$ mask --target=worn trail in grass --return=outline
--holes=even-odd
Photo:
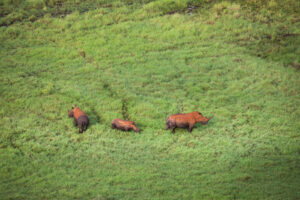
[[[180,199],[295,199],[300,196],[299,145],[299,71],[275,61],[262,59],[253,55],[246,46],[241,46],[235,39],[251,39],[256,30],[265,29],[265,24],[254,23],[230,14],[212,18],[204,14],[179,14],[146,17],[138,11],[123,7],[117,11],[95,10],[83,14],[73,13],[63,19],[44,17],[32,23],[21,23],[1,28],[0,101],[1,129],[0,146],[0,198],[7,199]],[[191,134],[179,128],[174,135],[164,130],[166,116],[180,112],[189,112],[197,110],[207,116],[214,114],[214,118],[205,126],[197,125]],[[89,115],[91,125],[84,134],[78,134],[71,119],[67,118],[67,111],[75,103]],[[142,130],[140,134],[122,132],[110,129],[111,120],[118,117],[133,119]],[[84,50],[86,57],[79,55]]]

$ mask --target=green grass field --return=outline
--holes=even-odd
[[[300,14],[295,14],[280,23],[264,23],[264,14],[254,19],[240,4],[222,3],[198,8],[189,13],[185,9],[187,5],[179,1],[173,6],[164,7],[165,0],[141,4],[125,4],[117,2],[109,6],[82,12],[75,11],[63,17],[52,16],[47,14],[32,21],[18,21],[9,25],[0,27],[0,106],[0,199],[202,199],[287,199],[295,200],[300,198],[300,78],[299,74],[300,52]],[[175,134],[164,130],[166,118],[171,114],[191,112],[196,110],[207,116],[214,115],[213,119],[205,126],[197,124],[191,134],[184,129],[177,129]],[[85,134],[79,134],[67,112],[75,104],[89,115],[90,125]],[[124,132],[110,129],[113,118],[126,118],[135,121],[142,133]],[[80,55],[84,50],[86,57]]]

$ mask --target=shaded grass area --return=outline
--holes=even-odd
[[[106,7],[82,14],[73,13],[63,19],[46,16],[32,23],[21,23],[1,28],[0,101],[1,130],[0,149],[0,197],[4,199],[216,199],[297,199],[300,195],[297,189],[300,185],[299,154],[299,74],[297,69],[285,66],[282,60],[271,59],[267,60],[254,55],[251,49],[256,43],[255,36],[261,37],[270,30],[266,24],[235,16],[236,12],[214,15],[199,12],[189,15],[176,13],[172,15],[156,16],[139,9],[133,12],[127,7],[122,7],[115,11],[109,11]],[[164,129],[166,116],[180,112],[189,112],[197,110],[207,116],[216,115],[206,126],[197,125],[191,134],[179,128],[174,135]],[[71,120],[67,116],[67,111],[75,104],[82,108],[90,118],[90,127],[85,133],[79,135]],[[142,130],[141,134],[122,132],[110,129],[111,120],[118,117],[133,120]],[[288,52],[298,62],[297,50]],[[219,10],[212,7],[211,13]]]

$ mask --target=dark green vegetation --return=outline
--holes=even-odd
[[[92,4],[90,0],[89,9],[79,9],[88,4],[72,4],[66,15],[56,15],[64,6],[50,6],[54,1],[29,1],[48,3],[41,14],[30,13],[32,9],[22,5],[9,9],[9,4],[19,1],[2,1],[1,5],[7,12],[1,19],[0,37],[1,41],[0,84],[0,199],[299,199],[300,177],[299,71],[300,51],[298,1],[290,1],[290,7],[278,5],[280,1],[270,1],[257,7],[251,4],[203,1],[144,1],[142,5],[131,1]],[[191,134],[179,128],[174,135],[165,130],[165,120],[171,113],[201,111],[206,116],[216,116],[205,126],[197,125]],[[89,115],[91,127],[83,134],[79,134],[67,112],[75,103]],[[122,132],[109,128],[113,118],[125,118],[135,121],[138,127],[142,129],[142,133]],[[25,11],[29,14],[17,20],[8,22],[8,16]]]

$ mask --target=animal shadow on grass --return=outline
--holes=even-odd
[[[216,121],[215,117],[209,121],[207,125],[203,125],[200,123],[195,124],[195,125],[194,129],[200,132],[201,136],[205,136],[207,134],[211,135],[211,132],[208,130],[206,129],[210,129],[215,126],[215,119]]]
[[[214,122],[213,121],[209,121],[207,125],[204,125],[200,123],[196,123],[194,126],[193,130],[199,132],[201,133],[199,134],[203,134],[206,130],[206,129],[210,129],[208,128],[213,127]],[[183,129],[181,128],[176,128],[179,129]],[[186,130],[188,129],[184,129],[182,130]]]
[[[94,108],[91,108],[91,111],[86,113],[89,119],[89,126],[92,126],[97,124],[101,122],[102,120],[100,115],[96,112]]]
[[[203,125],[199,123],[196,123],[194,126],[194,130],[200,131],[204,131],[205,129],[209,128],[210,125],[211,127],[211,123],[207,124],[208,125]]]

